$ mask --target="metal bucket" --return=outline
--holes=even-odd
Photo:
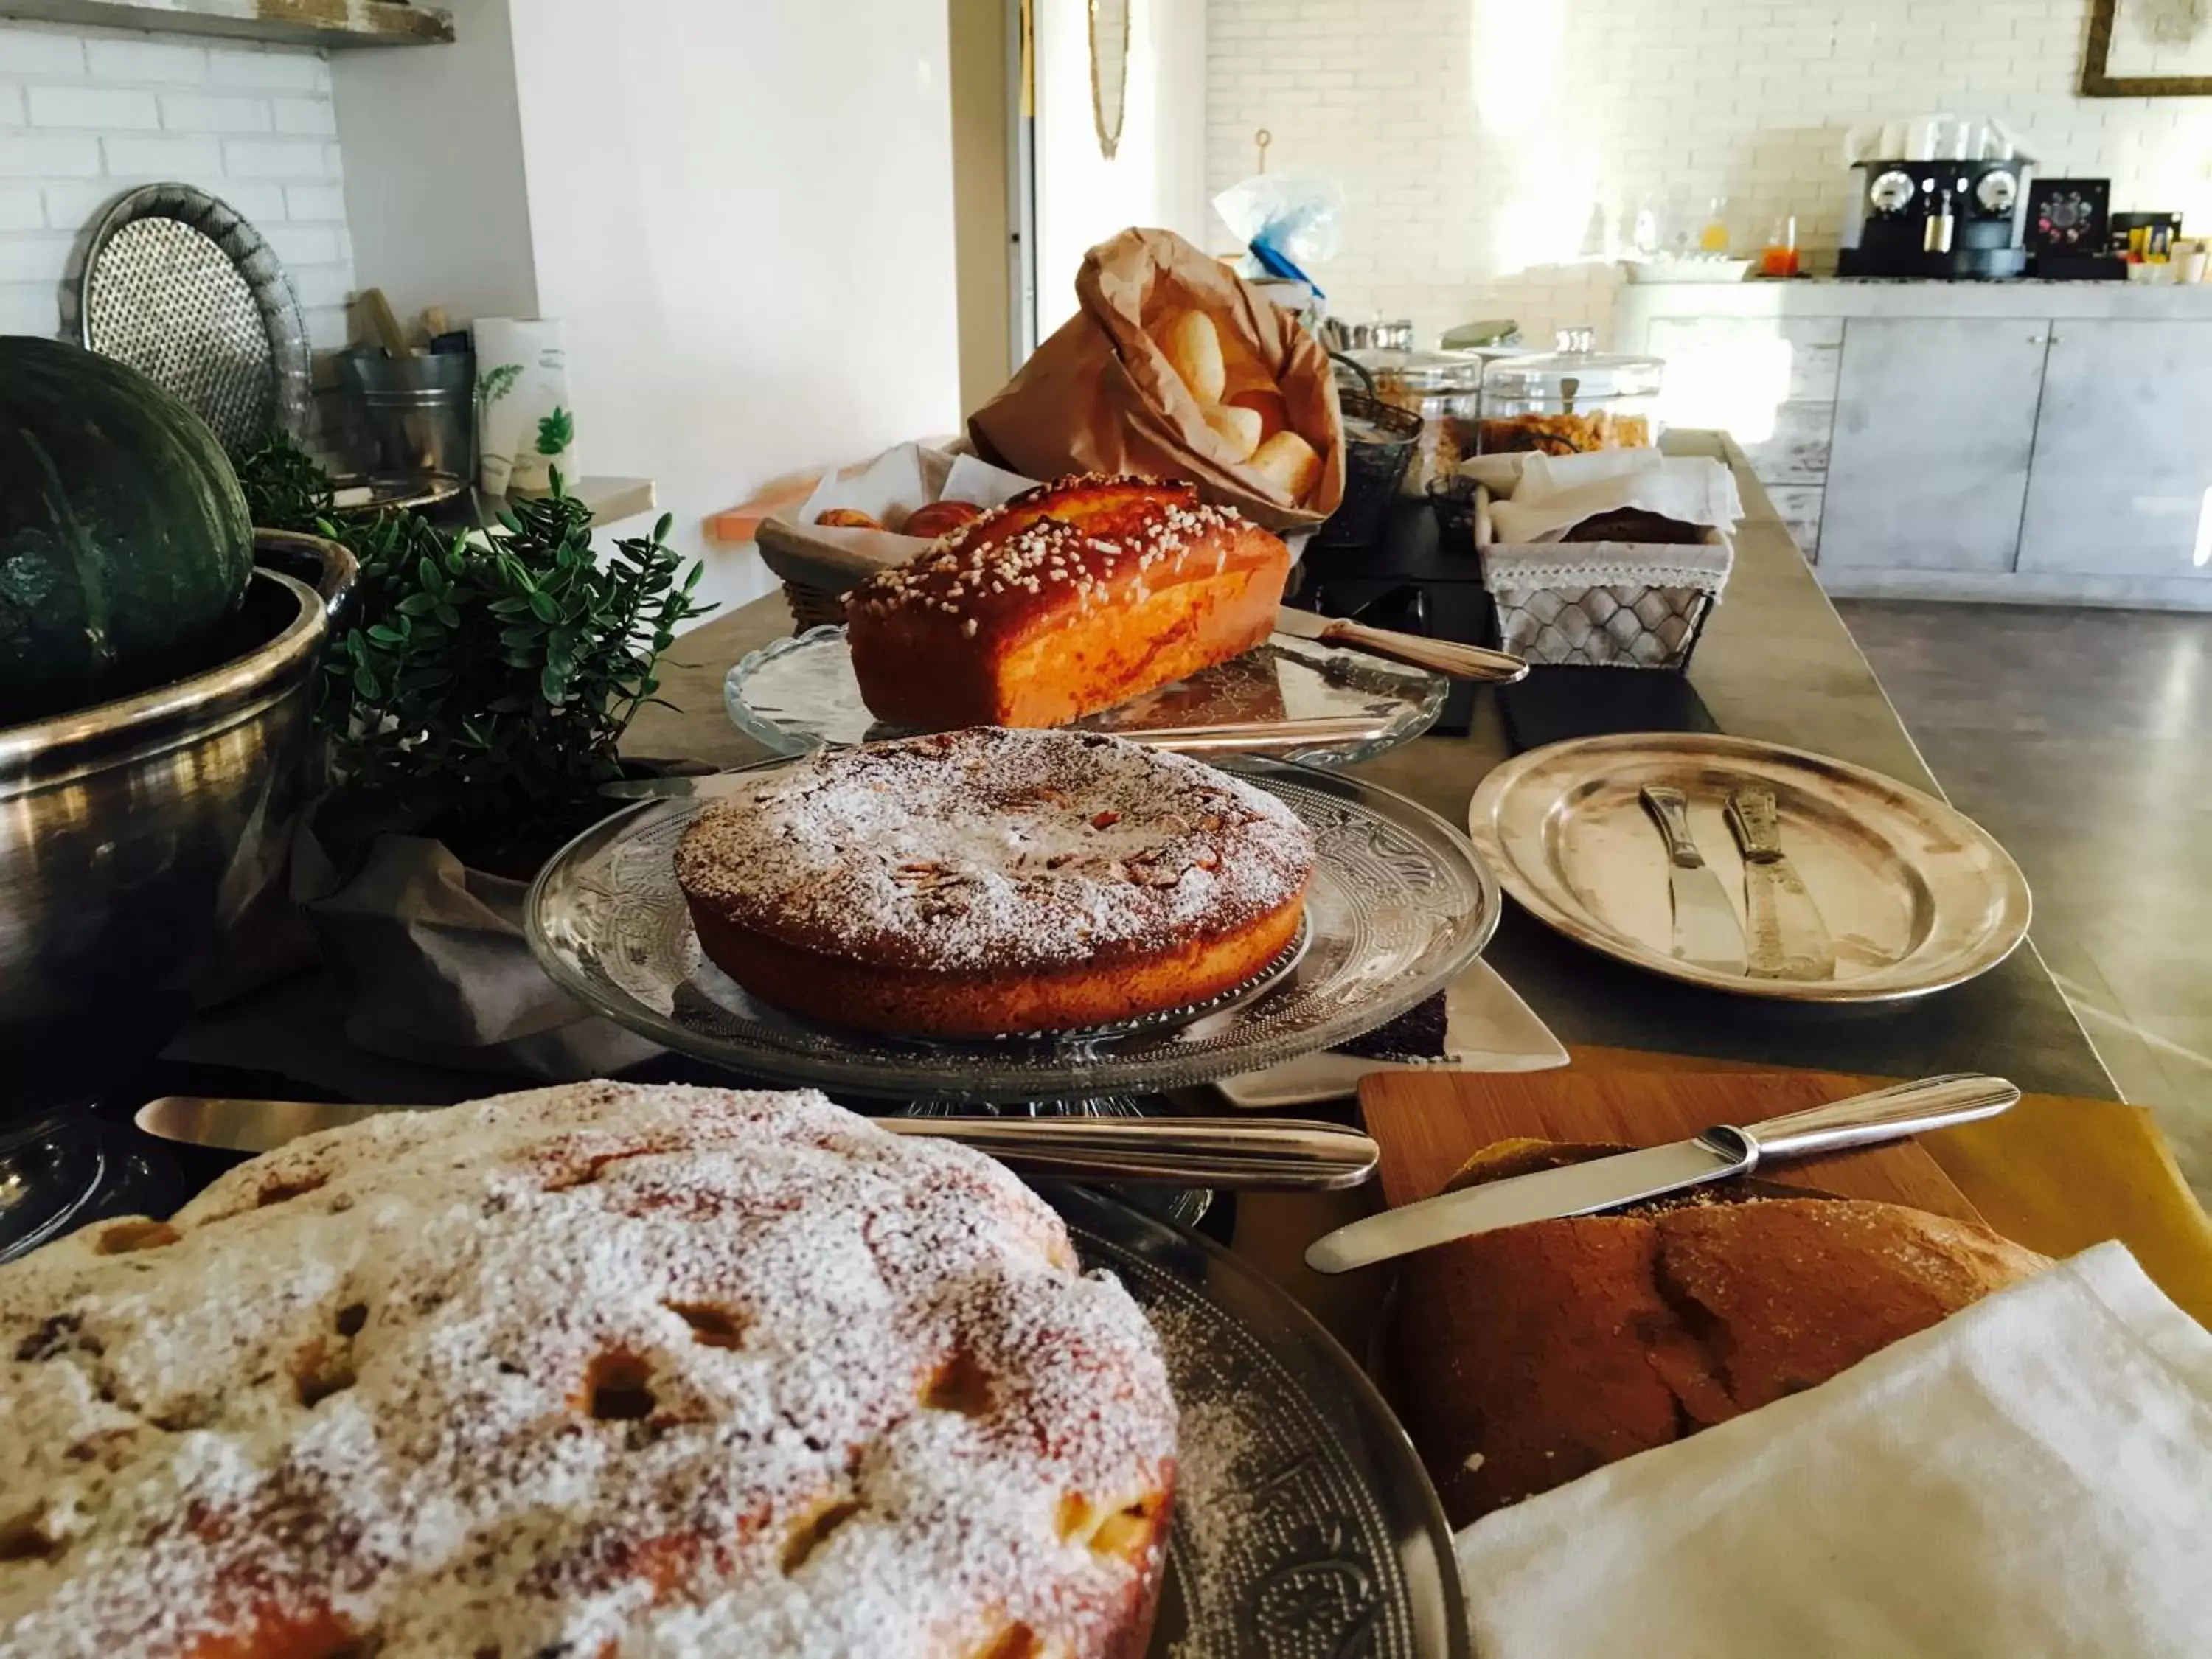
[[[464,352],[392,358],[375,350],[356,349],[341,354],[337,360],[341,379],[355,410],[377,451],[376,471],[410,473],[436,471],[472,481],[477,474],[473,404],[475,356]]]
[[[214,946],[270,890],[284,863],[294,819],[319,781],[319,738],[310,725],[316,664],[328,630],[327,611],[345,599],[354,561],[332,543],[259,532],[260,561],[236,624],[239,644],[228,659],[197,675],[120,700],[0,731],[0,1121],[90,1097],[160,1049],[185,1018]],[[267,568],[289,552],[321,568],[320,589]]]

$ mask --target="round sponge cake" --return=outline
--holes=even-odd
[[[969,1036],[1093,1026],[1201,1001],[1254,976],[1296,937],[1316,856],[1311,832],[1279,799],[1209,766],[1096,733],[975,727],[823,755],[760,775],[756,787],[705,808],[678,843],[676,871],[704,952],[730,976],[761,999],[826,1022],[878,1030]]]
[[[951,1144],[893,1136],[812,1095],[590,1084],[374,1120],[307,1138],[226,1174],[172,1221],[100,1222],[0,1270],[0,1648],[13,1659],[653,1659],[868,1655],[884,1659],[1133,1658],[1143,1651],[1162,1564],[1177,1423],[1154,1334],[1118,1282],[1081,1273],[1058,1217],[1000,1165]]]

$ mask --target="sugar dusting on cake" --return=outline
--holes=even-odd
[[[1004,971],[1106,961],[1232,929],[1279,909],[1304,890],[1316,858],[1311,831],[1274,795],[1196,762],[1096,734],[980,727],[821,756],[763,776],[757,788],[708,807],[683,837],[676,859],[686,893],[724,908],[737,921],[771,936],[881,966]]]
[[[167,1227],[102,1224],[0,1270],[0,1641],[9,1659],[161,1659],[257,1625],[274,1651],[418,1656],[931,1656],[1021,1625],[1074,1654],[1098,1651],[1141,1595],[1142,1565],[1060,1537],[1069,1495],[1112,1508],[1157,1492],[1171,1475],[1176,1414],[1156,1339],[1131,1298],[1109,1278],[1079,1274],[1059,1218],[999,1165],[957,1146],[890,1135],[814,1096],[592,1084],[385,1118],[300,1141],[223,1176]]]

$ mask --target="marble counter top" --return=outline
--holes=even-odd
[[[1569,944],[1510,906],[1488,957],[1568,1045],[1601,1045],[1788,1066],[1906,1076],[1996,1068],[2033,1091],[2116,1098],[2112,1080],[2031,945],[1978,981],[1908,1004],[1844,1011],[1794,1008],[1698,991],[1632,970]],[[1715,434],[1675,431],[1667,440],[1670,451],[1725,456],[1735,469],[1747,507],[1727,598],[1709,623],[1689,677],[1723,731],[1811,750],[1869,766],[1921,790],[1942,792],[1875,677],[1735,446]],[[726,766],[758,757],[759,750],[720,714],[721,677],[743,653],[791,629],[781,597],[760,599],[685,636],[672,654],[693,665],[665,673],[663,695],[689,712],[648,708],[640,714],[627,746],[638,754],[685,754]],[[1510,752],[1493,697],[1482,695],[1466,736],[1429,736],[1353,769],[1463,827],[1468,799],[1481,777]]]
[[[1944,282],[1917,280],[1803,278],[1789,280],[1749,280],[1731,283],[1628,283],[1618,290],[1617,315],[1625,325],[1650,317],[1810,318],[1814,317],[2008,318],[2046,319],[2212,319],[2212,283],[2172,284],[2073,281]]]

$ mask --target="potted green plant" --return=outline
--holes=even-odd
[[[349,523],[329,519],[328,482],[305,456],[281,443],[249,456],[241,467],[257,523],[311,524],[345,542],[361,563],[356,600],[325,664],[316,716],[331,741],[334,788],[307,821],[295,847],[293,891],[349,1003],[348,1035],[363,1047],[409,1058],[554,1076],[592,1075],[645,1056],[651,1045],[586,1013],[542,976],[524,943],[520,920],[527,883],[550,853],[613,808],[598,790],[624,772],[617,745],[636,709],[659,698],[656,666],[682,624],[709,610],[693,597],[702,570],[667,545],[670,519],[603,553],[592,548],[589,510],[563,492],[514,506],[496,533],[453,532],[405,512]]]

